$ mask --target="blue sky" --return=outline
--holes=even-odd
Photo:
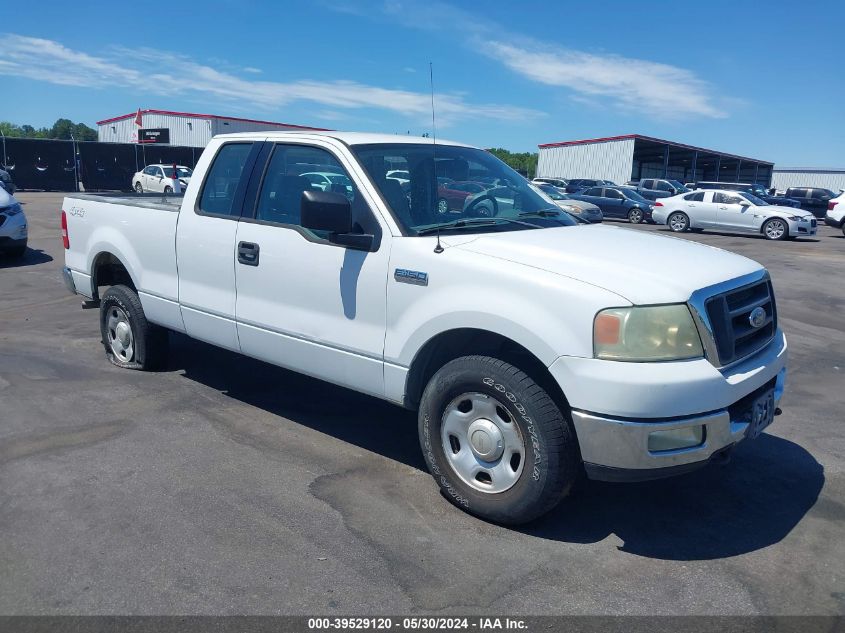
[[[4,96],[0,119],[47,126],[61,116],[89,124],[142,107],[222,114],[341,129],[420,134],[431,129],[428,63],[433,62],[438,135],[487,147],[500,146],[516,151],[535,150],[538,143],[635,133],[655,136],[776,162],[781,166],[845,166],[845,62],[839,26],[845,21],[845,4],[832,2],[751,2],[712,0],[706,3],[556,2],[448,2],[422,0],[275,2],[210,0],[203,3],[71,3],[43,0],[16,4],[11,18],[0,27],[0,82]]]

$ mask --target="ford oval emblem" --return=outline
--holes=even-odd
[[[756,329],[762,327],[765,323],[767,314],[764,308],[758,306],[752,310],[749,316],[749,322],[752,327]]]

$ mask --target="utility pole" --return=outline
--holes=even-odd
[[[73,161],[75,180],[75,191],[79,193],[79,175],[78,171],[77,150],[76,141],[72,132],[70,134],[72,145]]]

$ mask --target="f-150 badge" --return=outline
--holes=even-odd
[[[398,282],[424,286],[428,286],[428,274],[429,273],[405,269],[395,269],[394,275],[394,279]]]

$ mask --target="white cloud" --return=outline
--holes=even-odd
[[[242,69],[245,72],[253,74],[260,74],[263,72],[261,69],[254,67],[249,66]]]
[[[140,93],[169,96],[180,95],[214,100],[232,105],[248,105],[270,111],[295,102],[312,102],[333,109],[356,109],[369,108],[389,111],[419,120],[427,120],[431,111],[430,94],[399,89],[381,87],[348,80],[318,81],[304,79],[286,83],[240,77],[230,71],[200,63],[184,55],[147,48],[140,49],[112,48],[105,53],[106,57],[98,57],[70,49],[55,41],[12,34],[0,37],[4,56],[0,63],[0,75],[10,75],[58,84],[98,89],[118,87]],[[498,104],[475,104],[466,101],[461,94],[439,94],[435,99],[439,126],[445,126],[461,119],[476,117],[501,120],[512,120],[541,116],[540,112],[520,107]]]
[[[719,118],[728,116],[724,106],[735,105],[739,100],[718,95],[715,88],[691,71],[680,67],[658,62],[626,57],[610,53],[601,53],[562,48],[550,43],[535,40],[516,32],[512,28],[488,20],[483,11],[469,10],[437,0],[383,0],[379,6],[366,12],[353,11],[347,0],[323,0],[323,5],[332,10],[353,13],[362,17],[389,21],[407,28],[425,31],[452,42],[461,41],[471,50],[499,62],[509,69],[537,83],[566,89],[573,101],[580,103],[604,104],[658,118]]]
[[[528,48],[494,41],[487,44],[486,54],[500,61],[510,69],[534,81],[548,85],[566,87],[582,95],[609,98],[624,108],[666,117],[682,118],[692,116],[722,118],[727,114],[714,104],[710,86],[688,70],[666,64],[614,55],[600,55],[572,50]]]

